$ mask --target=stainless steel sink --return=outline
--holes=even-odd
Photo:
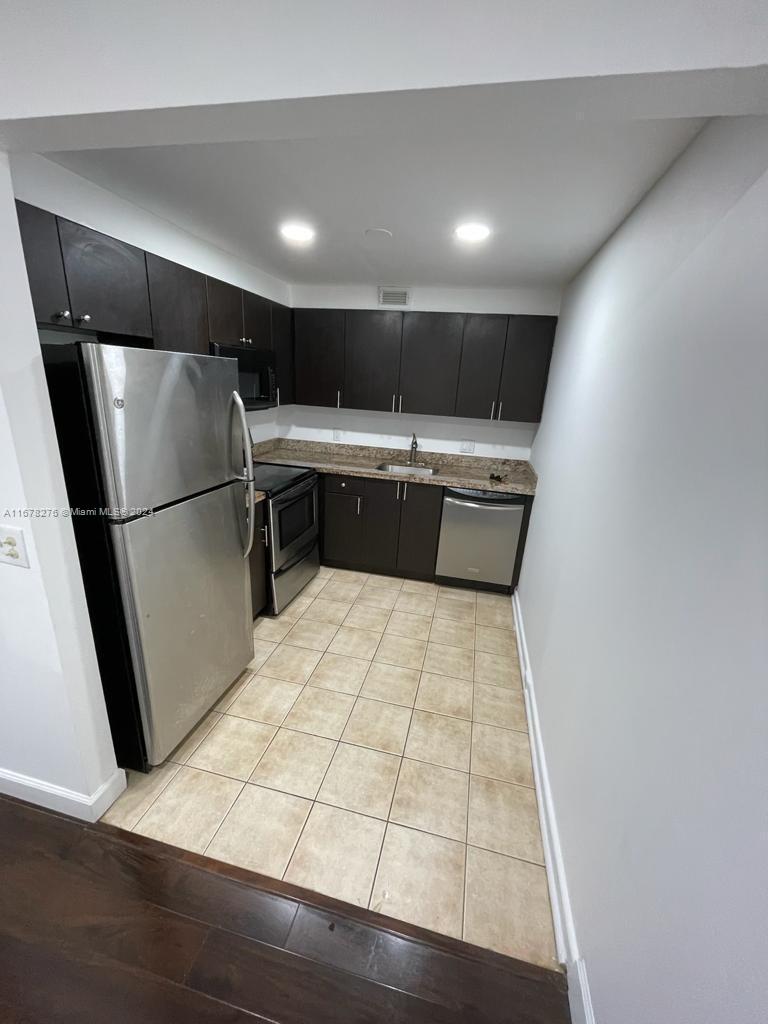
[[[376,469],[380,471],[395,474],[407,474],[419,476],[431,476],[439,473],[439,467],[430,467],[423,464],[414,464],[410,465],[404,464],[395,464],[383,463],[376,466]]]

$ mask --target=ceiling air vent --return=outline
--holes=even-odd
[[[378,303],[380,307],[396,307],[407,306],[409,303],[409,292],[407,288],[395,287],[383,287],[378,288]]]

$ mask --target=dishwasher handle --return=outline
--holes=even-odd
[[[511,503],[500,504],[482,503],[457,499],[452,497],[444,496],[444,504],[495,512],[511,512],[520,513],[522,507],[520,503],[510,504]]]

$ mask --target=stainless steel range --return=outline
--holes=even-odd
[[[310,468],[262,463],[254,465],[254,486],[267,494],[266,522],[269,587],[272,614],[278,615],[316,574],[319,567],[319,537],[318,480],[316,472]]]

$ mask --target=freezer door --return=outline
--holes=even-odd
[[[243,472],[241,428],[232,397],[237,385],[237,366],[235,360],[90,343],[80,345],[96,426],[97,441],[105,482],[107,505],[114,510],[126,510],[125,514],[113,513],[113,518],[129,518],[132,509],[156,508],[228,481]]]
[[[161,763],[244,669],[253,656],[249,563],[243,556],[246,539],[246,507],[243,483],[234,483],[125,524],[111,524],[150,764]]]

